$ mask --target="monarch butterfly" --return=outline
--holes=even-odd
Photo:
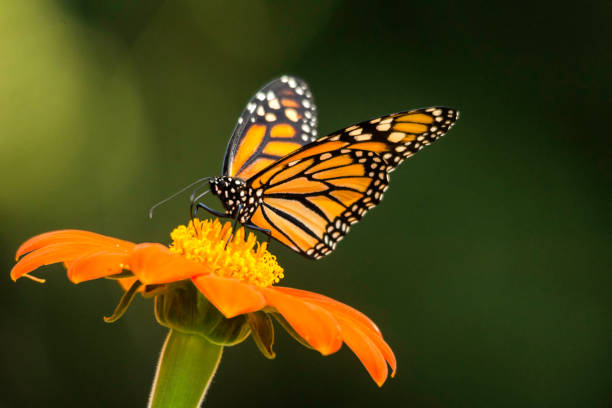
[[[391,114],[354,125],[317,139],[317,122],[316,111],[311,92],[305,82],[295,77],[283,76],[266,85],[251,99],[240,117],[231,137],[224,157],[222,177],[209,177],[210,191],[222,201],[225,211],[220,213],[198,201],[207,191],[192,199],[192,208],[202,208],[218,216],[232,218],[249,228],[262,231],[294,250],[309,258],[318,259],[330,253],[349,231],[350,225],[360,220],[367,211],[379,203],[388,186],[390,173],[404,160],[445,134],[459,117],[456,110],[444,107],[434,107]]]

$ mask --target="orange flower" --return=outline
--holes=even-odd
[[[68,278],[75,283],[106,277],[117,277],[125,289],[137,280],[143,287],[158,287],[190,279],[200,292],[227,318],[260,311],[265,313],[280,314],[289,325],[288,329],[301,340],[324,355],[333,354],[345,342],[361,361],[375,382],[381,387],[388,375],[387,362],[395,374],[396,362],[393,352],[384,340],[378,327],[362,313],[346,305],[320,294],[284,287],[274,286],[284,275],[274,256],[268,252],[266,243],[258,244],[253,233],[245,238],[243,229],[239,229],[230,241],[232,234],[230,222],[223,225],[216,220],[202,222],[196,219],[187,226],[179,226],[172,232],[173,244],[169,247],[155,243],[134,243],[81,230],[62,230],[45,233],[31,238],[21,245],[16,254],[18,262],[11,271],[11,279],[16,280],[23,277],[45,282],[28,274],[40,266],[60,262],[66,265]]]

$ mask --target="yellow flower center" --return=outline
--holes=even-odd
[[[284,269],[276,262],[276,257],[267,250],[267,243],[258,243],[255,234],[249,233],[245,240],[244,228],[238,229],[231,238],[232,229],[231,223],[227,222],[223,225],[216,219],[212,221],[195,219],[186,226],[181,225],[174,229],[171,234],[173,242],[170,248],[171,252],[182,255],[190,260],[211,265],[215,274],[225,277],[230,277],[262,287],[266,287],[279,282],[284,276]]]

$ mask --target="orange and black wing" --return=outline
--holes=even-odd
[[[452,126],[459,114],[454,109],[436,107],[389,115],[361,123],[331,134],[303,147],[256,174],[246,182],[252,189],[263,189],[262,202],[249,221],[260,227],[271,231],[272,236],[289,247],[311,258],[318,259],[330,253],[349,230],[351,224],[355,223],[371,208],[379,203],[388,185],[388,175],[398,164],[441,136]]]
[[[350,225],[358,221],[368,209],[378,204],[388,185],[388,166],[380,156],[372,152],[361,150],[336,148],[335,141],[309,149],[310,145],[301,150],[293,157],[288,157],[250,181],[251,187],[263,188],[262,201],[251,217],[250,222],[271,232],[273,237],[293,249],[311,258],[317,259],[329,253],[349,230]]]
[[[347,148],[371,151],[380,155],[389,164],[391,172],[403,161],[448,132],[458,118],[458,111],[454,109],[445,107],[431,107],[392,114],[366,121],[335,132],[317,140],[317,143],[324,143],[328,141],[341,141],[347,144]]]
[[[265,85],[250,101],[238,121],[228,145],[223,165],[223,175],[247,179],[284,156],[315,140],[317,122],[315,105],[310,91],[306,83],[298,78],[287,76],[283,76]]]

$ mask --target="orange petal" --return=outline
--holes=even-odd
[[[349,324],[342,319],[339,319],[343,338],[346,343],[357,356],[365,367],[368,372],[380,388],[386,380],[388,373],[387,365],[383,355],[375,343],[356,326]]]
[[[310,302],[315,303],[329,311],[335,317],[345,325],[349,324],[356,327],[376,345],[392,369],[392,377],[394,376],[397,368],[397,364],[396,359],[392,350],[384,340],[377,326],[364,314],[349,306],[328,297],[315,293],[291,288],[281,287],[276,287],[277,290],[300,297]]]
[[[386,343],[382,337],[369,336],[370,340],[372,340],[379,349],[383,355],[386,361],[390,366],[392,370],[391,377],[395,376],[397,369],[397,362],[394,354],[390,346]]]
[[[25,274],[34,270],[41,266],[61,262],[71,261],[77,257],[99,250],[99,248],[90,244],[57,243],[42,247],[24,256],[12,269],[10,275],[13,280],[16,280]]]
[[[197,263],[186,259],[178,255],[171,253],[169,249],[163,245],[154,243],[144,243],[136,245],[126,259],[129,268],[140,281],[145,285],[167,283],[186,279],[211,272],[210,267],[204,264]]]
[[[349,325],[362,332],[364,336],[368,338],[378,349],[382,354],[386,362],[391,366],[392,372],[391,377],[394,377],[397,369],[397,364],[395,356],[392,350],[379,333],[375,332],[368,327],[362,324],[361,322],[351,319],[351,317],[341,313],[330,311],[340,323],[342,327]]]
[[[316,303],[329,310],[331,309],[335,312],[340,312],[349,316],[354,320],[358,321],[372,330],[379,334],[381,333],[379,329],[374,322],[371,321],[367,316],[355,309],[347,305],[326,296],[319,294],[297,289],[285,287],[276,287],[276,289],[288,294],[308,300],[308,301]]]
[[[266,300],[258,288],[253,285],[243,283],[235,279],[216,276],[214,275],[201,275],[192,279],[196,286],[206,297],[225,317],[230,318],[237,315],[256,311],[261,309],[266,306]]]
[[[335,352],[342,346],[342,339],[339,324],[328,311],[314,304],[312,304],[292,295],[277,291],[275,287],[271,287],[262,290],[269,306],[273,306],[284,317],[297,333],[313,347],[324,355],[327,355]]]
[[[69,279],[76,284],[84,281],[96,279],[106,276],[113,275],[122,272],[127,254],[120,252],[113,252],[106,250],[79,257],[70,263],[67,273]]]
[[[392,370],[391,377],[394,377],[397,369],[397,364],[395,356],[393,352],[382,336],[363,325],[359,322],[351,319],[344,315],[332,312],[332,313],[340,323],[342,327],[349,325],[362,332],[364,336],[368,338],[378,349],[382,354],[385,360],[390,366]]]
[[[18,258],[22,255],[33,250],[56,243],[69,242],[77,244],[86,244],[97,245],[106,247],[113,246],[123,249],[131,249],[134,245],[133,243],[102,235],[87,231],[79,230],[59,230],[45,233],[35,236],[29,239],[20,246],[17,251],[16,256]]]

